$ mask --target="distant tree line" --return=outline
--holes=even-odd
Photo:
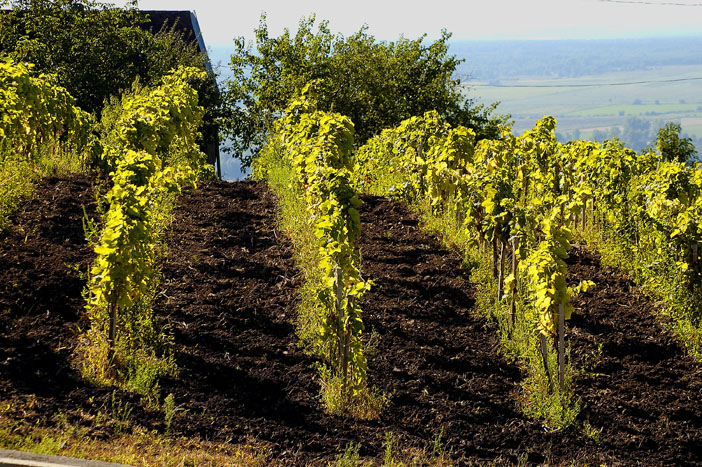
[[[581,40],[509,41],[452,41],[450,51],[458,56],[470,57],[469,61],[460,66],[457,70],[459,74],[468,75],[476,79],[487,81],[525,76],[560,77],[577,77],[605,73],[649,70],[656,67],[684,65],[700,65],[700,58],[702,51],[702,38],[687,37],[681,38]]]
[[[622,127],[614,126],[604,130],[598,129],[593,131],[592,135],[585,138],[591,140],[599,142],[609,139],[616,138],[622,141],[624,145],[638,152],[645,151],[656,151],[664,156],[668,160],[686,161],[700,158],[696,148],[702,148],[702,139],[682,133],[682,128],[680,124],[661,120],[650,120],[634,117],[629,117]],[[558,139],[563,142],[571,140],[584,139],[584,135],[578,130],[557,134]]]

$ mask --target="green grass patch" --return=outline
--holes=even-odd
[[[252,441],[236,444],[181,437],[177,438],[131,425],[125,430],[118,433],[114,427],[120,424],[107,413],[98,417],[81,413],[87,423],[78,427],[67,424],[65,415],[57,414],[50,425],[36,425],[8,418],[0,412],[0,448],[43,454],[64,456],[147,467],[166,467],[189,466],[216,467],[231,465],[251,467],[261,467],[277,464],[270,454],[268,447],[262,443]]]
[[[35,193],[34,184],[43,177],[85,172],[84,155],[66,151],[54,153],[55,148],[49,145],[37,149],[35,156],[31,161],[17,155],[9,148],[0,147],[0,232],[8,227],[10,217],[22,202],[32,197]]]
[[[37,170],[28,163],[20,162],[12,163],[8,161],[0,165],[0,232],[9,226],[11,214],[15,212],[21,202],[32,197],[34,193],[34,183],[40,176]]]

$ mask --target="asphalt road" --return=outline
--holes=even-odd
[[[67,457],[43,455],[17,451],[4,450],[0,449],[0,466],[7,467],[129,467],[122,464],[111,463],[71,458]]]

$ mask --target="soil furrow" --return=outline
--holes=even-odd
[[[385,433],[392,433],[399,447],[431,450],[437,434],[462,464],[575,463],[622,465],[700,465],[698,446],[702,445],[701,369],[656,322],[650,301],[630,290],[631,284],[622,275],[600,267],[596,257],[576,249],[570,262],[571,280],[593,279],[598,287],[581,297],[567,331],[574,363],[583,369],[576,382],[584,405],[581,420],[602,432],[589,438],[579,432],[549,433],[540,422],[524,417],[519,406],[521,371],[500,356],[496,330],[474,309],[474,291],[457,255],[442,248],[435,239],[421,231],[417,217],[400,204],[368,197],[361,209],[363,232],[358,242],[364,277],[376,283],[363,302],[365,337],[378,343],[369,358],[369,382],[392,396],[379,420],[364,422],[326,415],[321,409],[313,359],[300,350],[294,327],[301,278],[290,243],[276,228],[276,200],[262,184],[211,182],[183,192],[168,237],[169,248],[154,314],[168,324],[174,338],[174,354],[181,373],[161,382],[161,397],[173,394],[178,408],[171,429],[172,436],[235,443],[253,441],[269,447],[270,460],[293,465],[322,465],[338,456],[350,442],[361,444],[361,455],[382,458]],[[27,426],[65,423],[83,428],[90,437],[113,438],[112,428],[95,425],[96,414],[109,411],[113,400],[130,406],[130,424],[165,431],[164,415],[135,396],[109,388],[93,388],[80,381],[70,361],[83,311],[82,291],[93,254],[82,232],[83,204],[90,213],[94,208],[90,177],[45,179],[38,185],[36,198],[25,203],[13,219],[13,226],[0,236],[0,400],[3,419]]]
[[[519,459],[530,463],[583,461],[596,462],[610,460],[609,456],[599,454],[595,446],[574,436],[547,433],[540,422],[528,419],[522,414],[519,405],[521,372],[498,354],[500,346],[495,327],[487,322],[475,308],[473,287],[458,255],[441,247],[435,239],[421,230],[417,216],[401,205],[378,198],[365,198],[362,214],[363,233],[358,245],[362,254],[364,275],[376,284],[366,296],[363,309],[367,328],[379,334],[378,352],[369,362],[371,379],[376,380],[382,389],[393,394],[392,402],[383,416],[383,422],[410,438],[429,440],[441,432],[445,442],[469,462],[517,463]]]
[[[573,361],[582,371],[578,379],[576,391],[582,396],[584,408],[580,418],[600,430],[602,442],[624,462],[651,465],[702,465],[702,407],[699,402],[702,398],[702,365],[687,355],[673,336],[662,327],[656,316],[656,305],[636,289],[631,281],[620,273],[601,266],[598,256],[583,249],[575,249],[569,262],[569,275],[572,282],[588,279],[596,282],[596,287],[573,302],[581,309],[573,315],[569,327]]]
[[[94,257],[92,250],[85,240],[82,223],[84,205],[88,214],[93,214],[94,206],[91,176],[75,176],[67,178],[47,178],[37,185],[35,198],[23,203],[12,217],[12,225],[4,232],[0,233],[0,396],[4,398],[36,396],[50,413],[41,415],[46,418],[53,415],[50,410],[62,404],[60,398],[67,397],[79,385],[74,382],[76,375],[69,362],[77,335],[77,328],[81,318],[83,305],[81,294],[85,283],[83,274]]]

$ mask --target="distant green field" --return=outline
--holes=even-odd
[[[693,135],[699,138],[702,137],[702,124],[697,124],[699,125],[686,125],[684,128],[685,132],[689,134],[689,135]],[[702,149],[702,148],[698,148],[698,149]]]
[[[514,132],[519,133],[532,127],[535,121],[545,115],[553,115],[559,122],[557,131],[563,132],[624,125],[628,118],[634,117],[658,121],[682,121],[702,117],[702,81],[698,80],[669,82],[683,78],[697,78],[702,76],[702,65],[664,66],[649,70],[633,72],[617,72],[577,78],[522,77],[500,81],[502,87],[482,85],[489,83],[467,83],[465,95],[476,99],[478,103],[501,102],[497,112],[510,115],[514,121]],[[693,120],[692,125],[683,125],[683,132],[702,136],[702,122]],[[617,84],[644,81],[648,83],[620,85]],[[587,85],[587,87],[565,87],[574,86]],[[512,87],[508,86],[530,86],[526,87]]]

